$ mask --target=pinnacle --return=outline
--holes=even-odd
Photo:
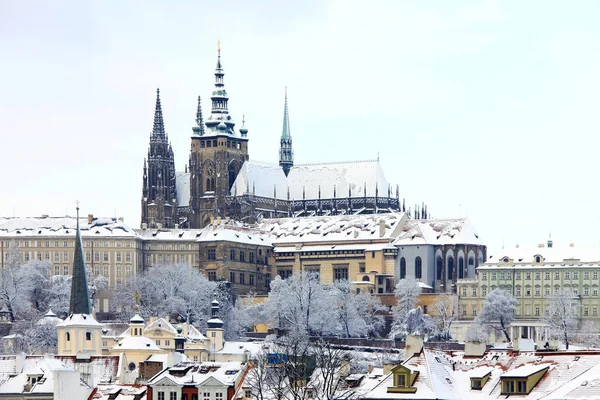
[[[154,121],[152,135],[154,137],[158,136],[161,137],[166,137],[165,134],[164,124],[160,96],[160,90],[161,89],[157,88],[157,93],[155,109]]]
[[[73,267],[69,314],[91,314],[90,298],[88,288],[86,272],[81,235],[79,224],[79,207],[77,207],[77,224]]]

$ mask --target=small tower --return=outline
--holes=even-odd
[[[290,131],[289,118],[288,104],[287,93],[287,86],[285,92],[284,113],[282,135],[281,134],[280,144],[279,165],[281,166],[286,176],[288,175],[290,170],[293,166],[293,156],[292,139]]]
[[[79,206],[77,206],[77,215],[75,244],[69,314],[65,320],[57,325],[58,335],[58,355],[75,355],[83,353],[94,355],[101,355],[101,345],[102,325],[98,323],[92,315],[92,310],[87,280],[84,254],[79,223]]]
[[[130,331],[130,336],[135,337],[142,337],[143,335],[143,331],[145,326],[145,322],[143,318],[137,313],[130,319],[130,325],[129,323]]]
[[[213,355],[214,360],[214,353],[222,350],[224,346],[224,332],[223,327],[224,323],[219,317],[219,303],[216,299],[211,302],[211,318],[207,322],[208,327],[206,335],[209,341],[209,350]]]
[[[183,331],[183,327],[179,323],[176,328],[177,333],[174,339],[175,345],[175,351],[179,353],[183,354],[185,350],[185,342],[186,340],[182,333]]]

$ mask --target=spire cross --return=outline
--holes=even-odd
[[[220,38],[217,42],[217,43],[218,56],[220,57],[221,48],[220,45]]]

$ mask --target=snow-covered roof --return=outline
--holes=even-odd
[[[590,247],[578,247],[574,246],[566,247],[545,247],[527,247],[505,248],[494,252],[488,255],[488,259],[486,263],[499,263],[503,258],[507,257],[515,263],[523,263],[530,264],[534,262],[536,256],[541,256],[542,260],[545,264],[554,263],[559,263],[568,262],[572,260],[577,260],[583,263],[600,263],[600,248]]]
[[[240,362],[214,362],[192,363],[186,363],[180,363],[174,366],[164,370],[150,379],[148,383],[150,386],[159,382],[165,378],[179,385],[188,384],[193,381],[195,386],[199,386],[211,379],[215,379],[225,386],[233,386],[246,366]]]
[[[303,190],[306,190],[306,199],[315,199],[319,197],[319,187],[321,194],[321,198],[334,198],[334,187],[337,197],[348,197],[350,188],[353,197],[363,197],[366,185],[366,197],[375,197],[376,187],[377,185],[379,197],[387,197],[388,183],[377,160],[364,161],[297,165],[292,167],[288,175],[291,199],[298,200],[303,199]]]
[[[399,233],[407,218],[404,213],[391,213],[387,214],[342,215],[332,216],[321,216],[297,218],[264,219],[259,225],[260,229],[272,235],[272,243],[277,246],[287,243],[327,242],[340,241],[353,242],[380,240],[389,240]]]
[[[155,352],[161,352],[165,351],[158,347],[154,341],[148,338],[141,336],[126,336],[119,340],[119,342],[113,346],[111,350],[115,351],[132,350],[139,350]]]
[[[42,217],[38,218],[28,217],[10,218],[0,219],[0,236],[11,237],[20,236],[24,237],[39,236],[65,237],[74,237],[76,228],[77,217]],[[137,236],[135,231],[121,221],[115,218],[94,218],[90,225],[87,218],[79,217],[80,228],[83,239],[87,239],[99,237],[133,237]]]
[[[281,167],[276,164],[270,164],[252,161],[246,161],[242,166],[230,191],[230,195],[237,195],[252,194],[262,197],[273,198],[276,190],[277,199],[287,199],[287,195],[289,183]]]
[[[104,384],[99,384],[93,398],[95,400],[133,400],[143,398],[142,396],[147,392],[147,385]]]
[[[215,220],[214,222],[203,229],[201,234],[197,239],[198,242],[206,242],[223,241],[262,246],[271,246],[271,241],[268,235],[260,230],[252,229],[237,222],[231,221],[224,222],[224,220],[219,221]]]
[[[176,185],[177,205],[180,206],[189,206],[190,198],[190,178],[191,174],[188,172],[176,172],[175,178],[176,182],[175,187]]]
[[[502,375],[503,378],[514,377],[527,377],[550,367],[551,363],[544,363],[542,364],[526,364],[510,370]]]
[[[217,353],[222,354],[241,355],[248,351],[252,355],[258,354],[262,349],[264,343],[260,342],[244,342],[226,341],[222,350]]]
[[[71,314],[66,317],[63,321],[57,324],[57,326],[102,326],[95,319],[92,315],[84,314]]]
[[[229,194],[234,195],[252,194],[263,197],[273,198],[276,190],[276,198],[281,199],[288,199],[288,189],[290,200],[315,199],[320,198],[334,198],[334,189],[336,198],[346,198],[351,191],[352,197],[361,197],[365,195],[365,187],[367,197],[375,197],[377,188],[379,197],[387,197],[388,184],[378,160],[365,161],[310,164],[292,166],[287,178],[279,165],[252,161],[245,162],[240,171]]]
[[[161,229],[135,229],[136,234],[145,241],[194,241],[202,235],[204,229],[168,229],[165,228]]]
[[[44,316],[44,317],[37,321],[38,326],[39,325],[56,325],[64,321],[60,318],[54,313],[53,313],[51,309],[49,309],[47,313]]]
[[[402,231],[394,243],[396,246],[407,245],[415,245],[426,244],[439,245],[468,244],[483,245],[482,241],[467,217],[458,219],[441,219],[419,220],[409,220],[404,226]]]

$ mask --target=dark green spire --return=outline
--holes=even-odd
[[[91,314],[91,309],[90,298],[87,280],[86,268],[84,258],[83,248],[79,224],[79,207],[77,207],[77,228],[76,232],[74,256],[71,292],[69,314]]]
[[[279,164],[283,169],[286,177],[293,166],[293,156],[292,139],[290,131],[289,116],[287,94],[287,88],[286,86],[285,91],[284,115],[283,122],[283,128],[281,137],[280,142],[280,153]]]

